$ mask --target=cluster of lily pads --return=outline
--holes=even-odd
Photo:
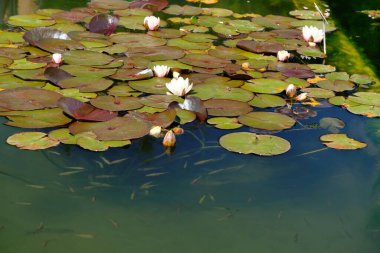
[[[175,135],[184,133],[181,125],[197,120],[208,123],[220,129],[233,130],[247,125],[251,130],[280,131],[292,128],[299,120],[317,115],[312,108],[327,98],[331,104],[345,107],[352,113],[372,117],[380,117],[380,93],[356,92],[357,87],[369,85],[373,82],[368,76],[338,72],[333,66],[315,63],[326,57],[318,45],[325,36],[322,30],[322,18],[319,12],[311,10],[297,10],[289,12],[292,17],[271,15],[263,16],[253,13],[239,14],[227,9],[172,5],[165,0],[138,0],[133,2],[94,0],[85,7],[67,11],[56,9],[42,9],[33,14],[12,16],[8,19],[9,30],[0,31],[0,114],[8,118],[7,125],[28,129],[56,128],[45,132],[23,132],[10,136],[6,142],[22,149],[44,149],[60,144],[75,144],[92,151],[103,151],[111,147],[122,147],[130,144],[131,140],[150,135],[163,139],[164,146],[171,147],[175,145]],[[281,137],[251,132],[234,132],[221,137],[220,145],[228,150],[244,154],[275,155],[284,153],[290,149],[290,143]],[[321,142],[330,147],[340,149],[352,149],[363,148],[366,144],[353,140],[342,134],[333,133],[321,137]],[[326,27],[326,32],[331,32],[335,29],[331,21]],[[333,128],[338,119],[334,119],[326,124]]]

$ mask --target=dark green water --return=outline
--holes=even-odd
[[[216,141],[224,132],[205,125],[186,125],[185,134],[178,138],[176,151],[170,156],[165,155],[160,143],[149,138],[134,142],[128,149],[115,149],[99,154],[86,151],[70,146],[62,146],[44,151],[23,151],[4,144],[0,146],[1,161],[0,170],[0,253],[47,252],[137,252],[189,252],[194,253],[249,252],[376,253],[380,251],[380,164],[379,153],[380,143],[379,120],[355,116],[337,107],[316,109],[319,117],[303,121],[303,125],[317,123],[320,117],[337,117],[345,121],[344,132],[351,137],[368,143],[368,148],[358,151],[345,151],[327,150],[307,154],[303,153],[323,148],[319,141],[319,136],[328,132],[322,129],[304,129],[300,127],[278,134],[289,140],[293,146],[290,152],[280,156],[268,158],[233,154],[219,148]],[[221,1],[220,5],[241,12],[271,13],[284,15],[295,6],[292,1],[254,1],[248,2],[232,1]],[[377,57],[370,47],[360,43],[359,39],[379,32],[363,30],[358,38],[348,33],[353,28],[343,22],[337,12],[337,22],[343,25],[340,30],[345,37],[358,39],[348,40],[359,53],[366,66],[378,66]],[[67,8],[84,5],[84,1],[46,1],[38,1],[42,8]],[[348,57],[337,51],[332,53],[328,63],[340,66],[348,65]],[[18,129],[0,125],[0,140],[4,140]],[[353,12],[354,17],[372,28],[371,20]],[[339,45],[336,37],[330,46],[330,50],[338,50]],[[16,5],[9,0],[9,11],[17,11]],[[372,44],[376,44],[375,37],[368,37]],[[332,7],[340,11],[342,3]],[[67,171],[79,171],[67,176]],[[350,72],[351,68],[341,69]]]

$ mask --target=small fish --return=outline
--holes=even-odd
[[[57,155],[62,155],[58,152],[52,151],[48,151],[48,153],[49,153]]]
[[[34,185],[28,184],[30,185],[26,185],[26,186],[36,189],[45,189],[45,186],[39,185]]]
[[[100,156],[100,158],[105,164],[110,165],[110,161],[105,158],[104,156]]]
[[[105,174],[103,175],[99,175],[95,176],[95,178],[102,179],[107,179],[116,177],[116,175],[109,175]]]
[[[54,239],[49,239],[44,241],[43,246],[43,248],[46,248],[50,242],[55,240],[57,239],[52,238]]]
[[[150,182],[147,182],[140,186],[141,191],[142,190],[146,190],[154,187],[158,185],[156,185],[152,184],[152,181],[148,181]]]
[[[215,201],[215,197],[211,194],[209,193],[208,195],[211,201]]]
[[[124,159],[113,160],[115,161],[110,161],[110,165],[113,165],[121,163],[127,160],[129,158],[122,158]]]
[[[68,172],[63,172],[59,173],[59,176],[67,176],[77,174],[83,172],[81,171],[66,171]]]
[[[40,232],[44,230],[45,228],[44,223],[41,222],[38,226],[32,233],[34,233],[35,234]]]
[[[139,171],[149,171],[156,170],[159,168],[155,167],[150,167],[146,168],[142,168],[136,169]]]
[[[75,170],[85,170],[85,168],[83,167],[76,166],[72,166],[70,167],[66,167],[64,168]]]
[[[80,233],[78,234],[74,234],[75,236],[86,239],[94,239],[95,237],[95,235],[94,234],[90,234]]]
[[[153,177],[160,176],[168,173],[166,172],[159,172],[157,173],[151,173],[146,175],[146,177]]]
[[[96,201],[96,196],[94,196],[91,198],[91,202],[95,203]]]
[[[75,191],[73,187],[69,186],[68,188],[70,192],[74,193]]]
[[[95,163],[99,165],[99,167],[103,169],[104,167],[104,165],[99,161],[95,160]]]
[[[109,219],[109,220],[115,229],[118,229],[119,228],[119,224],[115,221],[113,219]]]
[[[233,213],[231,212],[228,213],[217,220],[219,221],[223,221],[228,219],[232,217],[233,217]]]
[[[196,178],[191,181],[192,186],[193,185],[197,183],[202,177],[203,176],[200,176]]]
[[[134,200],[136,195],[136,191],[134,190],[133,190],[130,196],[130,199],[133,200]]]
[[[198,202],[200,205],[203,204],[203,203],[205,200],[207,196],[205,194],[202,196],[201,197]]]
[[[225,157],[225,155],[220,156],[222,157],[216,158],[208,159],[195,162],[194,165],[196,166],[206,164],[212,162],[223,160]]]
[[[86,185],[88,186],[84,186],[83,189],[88,190],[93,189],[97,186],[91,185]]]
[[[277,216],[278,219],[281,219],[283,214],[283,213],[284,212],[280,211]]]
[[[90,182],[91,185],[97,187],[112,187],[112,185],[106,183],[91,181],[93,182]]]
[[[186,169],[188,165],[188,163],[189,162],[185,161],[183,168]]]

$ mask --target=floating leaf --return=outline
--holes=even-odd
[[[82,77],[86,76],[94,78],[100,78],[109,76],[115,74],[116,70],[117,69],[104,69],[94,68],[89,66],[71,65],[64,65],[59,68],[69,73],[74,76],[82,76]]]
[[[148,35],[146,34],[126,33],[117,33],[119,34],[115,34],[110,37],[110,40],[115,43],[120,43],[125,44],[130,48],[137,47],[141,47],[142,45],[145,47],[151,47],[162,46],[166,44],[166,40]]]
[[[85,77],[73,77],[64,79],[60,81],[59,81],[57,85],[62,88],[76,88],[81,92],[96,92],[105,90],[109,88],[113,83],[113,81],[108,79],[102,78],[83,76]]]
[[[119,69],[114,75],[110,76],[112,78],[118,80],[126,81],[137,80],[141,80],[153,77],[153,71],[150,69],[143,70],[141,69]]]
[[[31,29],[24,34],[23,37],[24,40],[32,45],[38,45],[38,43],[44,40],[49,39],[70,40],[72,39],[65,33],[59,30],[54,28],[44,27],[37,27],[32,29]]]
[[[216,116],[237,116],[245,114],[251,111],[252,111],[252,107],[250,107],[247,103],[238,101],[222,99],[211,99],[204,102],[204,105],[207,109],[209,115]]]
[[[357,92],[347,98],[349,100],[356,103],[365,105],[380,106],[380,94],[375,92]]]
[[[47,67],[44,72],[44,76],[52,83],[57,85],[59,82],[69,78],[72,78],[73,76],[67,72],[62,69],[54,67]]]
[[[236,118],[219,117],[215,117],[210,119],[206,121],[208,123],[219,129],[230,130],[239,128],[243,126],[242,124],[239,124]]]
[[[253,98],[249,103],[252,106],[260,108],[277,107],[284,106],[286,103],[286,101],[281,97],[275,95],[265,94],[255,94]]]
[[[127,140],[139,138],[149,133],[150,129],[150,125],[143,121],[129,116],[130,117],[117,117],[108,121],[102,122],[76,122],[70,125],[69,129],[72,134],[76,134],[84,132],[92,132],[96,134],[98,140]]]
[[[103,65],[107,64],[114,60],[114,58],[108,55],[91,51],[83,50],[73,50],[65,53],[64,52],[63,58],[65,63],[76,65],[92,66]]]
[[[97,98],[93,99],[90,101],[92,105],[98,108],[110,111],[125,111],[137,109],[142,107],[143,105],[144,104],[140,103],[140,99],[133,97],[123,97],[103,96],[98,96]]]
[[[264,42],[256,41],[242,40],[237,43],[237,47],[250,52],[259,53],[277,53],[278,51],[285,50],[285,49],[281,44],[273,42]]]
[[[93,106],[72,98],[67,97],[63,97],[58,101],[58,105],[65,113],[78,120],[99,121],[107,121],[116,117],[117,117],[117,113],[105,110],[99,109]]]
[[[162,12],[172,15],[180,16],[178,15],[192,16],[196,16],[201,14],[202,12],[202,8],[187,5],[183,6],[175,5],[171,5]]]
[[[320,139],[323,143],[325,145],[331,148],[342,150],[352,150],[364,148],[368,145],[367,144],[360,142],[348,137],[346,134],[328,134],[320,137]]]
[[[282,138],[276,136],[270,135],[258,135],[253,133],[245,132],[238,132],[236,133],[232,133],[222,136],[219,141],[221,146],[226,149],[230,151],[245,154],[255,154],[265,156],[270,156],[283,154],[289,150],[291,146],[289,142]]]
[[[366,75],[353,74],[352,76],[351,74],[350,81],[351,81],[355,83],[360,85],[364,85],[371,84],[373,81],[373,79]]]
[[[131,112],[129,115],[134,118],[150,123],[153,126],[160,126],[164,128],[166,128],[170,126],[174,121],[176,116],[176,111],[172,108],[170,108],[162,112],[153,113],[149,113]]]
[[[57,141],[53,140],[48,137],[47,137],[46,133],[40,132],[23,132],[21,133],[17,133],[7,138],[7,143],[11,145],[13,145],[21,149],[34,150],[38,150],[45,149],[59,145],[59,141]]]
[[[257,129],[274,130],[282,130],[290,128],[296,123],[296,121],[290,117],[279,113],[269,112],[265,112],[259,111],[261,112],[251,112],[247,114],[243,115],[238,118],[239,122],[250,127],[257,128]]]
[[[99,152],[100,151],[104,151],[108,149],[109,148],[107,145],[100,141],[93,138],[84,136],[77,139],[77,144],[81,147],[88,150],[93,151]]]
[[[160,46],[156,47],[138,47],[129,49],[124,53],[128,57],[142,57],[149,60],[154,61],[160,61],[177,59],[182,58],[185,54],[185,52],[181,49],[177,47],[163,46]]]
[[[17,70],[28,69],[26,70],[32,69],[36,69],[41,68],[47,65],[45,64],[47,63],[36,63],[29,61],[25,58],[24,59],[14,60],[14,61],[9,67],[9,69],[13,69]]]
[[[129,4],[128,8],[139,8],[146,9],[150,10],[154,12],[160,11],[167,7],[169,4],[167,0],[135,0]]]
[[[0,107],[5,108],[9,110],[33,110],[47,108],[52,108],[57,107],[57,101],[63,96],[60,94],[55,92],[42,89],[25,87],[26,88],[19,88],[0,91]]]
[[[225,66],[230,63],[230,61],[218,58],[210,55],[193,54],[189,54],[179,60],[180,62],[193,66],[205,68],[221,68]]]
[[[55,20],[50,18],[50,17],[34,14],[30,14],[26,15],[19,15],[11,16],[8,21],[8,24],[15,26],[28,27],[45,27],[50,26],[56,23]]]
[[[284,91],[288,85],[289,84],[285,82],[277,79],[267,78],[265,79],[254,79],[250,80],[244,84],[241,88],[252,92],[270,94],[275,94],[280,93]]]
[[[317,98],[330,98],[335,96],[335,94],[333,91],[320,88],[305,88],[301,89],[301,92],[306,93],[308,93],[308,97]]]
[[[91,20],[88,26],[90,32],[103,34],[107,36],[111,35],[113,33],[117,26],[119,19],[117,16],[113,16],[108,14],[100,13],[102,14],[95,15]]]
[[[133,89],[147,93],[156,94],[166,94],[167,92],[166,83],[167,83],[171,82],[169,78],[152,78],[150,79],[138,81],[133,81],[129,82],[129,84]]]
[[[355,85],[351,82],[350,81],[338,80],[332,81],[328,80],[324,80],[317,83],[317,85],[321,88],[334,91],[337,92],[349,91],[354,89],[355,87]]]
[[[25,128],[43,128],[60,126],[65,125],[71,122],[71,119],[67,117],[63,114],[62,110],[58,108],[54,108],[52,109],[48,109],[28,111],[18,111],[0,112],[0,116],[5,116],[11,121],[4,123],[10,126]]]
[[[52,131],[48,133],[49,138],[53,140],[58,141],[65,144],[75,144],[77,143],[77,139],[76,136],[70,134],[70,132],[68,128],[61,128]]]

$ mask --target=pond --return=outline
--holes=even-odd
[[[32,151],[19,149],[5,143],[8,137],[22,131],[18,128],[0,124],[0,132],[2,164],[0,168],[1,201],[0,218],[0,251],[5,253],[36,252],[212,252],[276,252],[377,253],[380,248],[380,119],[356,115],[341,107],[322,102],[321,106],[309,106],[318,116],[298,120],[295,127],[271,134],[284,138],[291,143],[291,149],[286,153],[276,156],[247,155],[230,152],[219,145],[219,139],[226,133],[256,130],[246,126],[236,130],[217,129],[209,124],[196,121],[183,125],[184,133],[176,136],[177,144],[169,155],[162,146],[162,141],[149,136],[132,141],[131,145],[121,148],[111,148],[103,152],[92,152],[75,145],[62,144],[45,150]],[[375,92],[380,88],[378,80],[380,64],[378,55],[379,23],[357,11],[379,8],[380,1],[336,1],[329,1],[332,18],[339,30],[327,36],[327,57],[324,63],[336,66],[338,71],[368,75],[375,81],[370,88]],[[220,0],[214,7],[227,8],[237,13],[253,13],[289,16],[289,11],[306,7],[313,9],[313,1],[303,0],[265,0],[246,1]],[[6,21],[11,15],[32,13],[36,9],[57,8],[66,10],[85,6],[88,1],[80,0],[1,1],[0,5],[1,27],[7,28]],[[359,150],[339,150],[325,147],[319,140],[320,136],[330,133],[331,129],[321,127],[320,120],[328,117],[342,120],[345,126],[341,129],[333,129],[369,145]],[[187,5],[186,1],[169,0],[170,4]],[[7,118],[1,117],[1,123],[7,122]]]

